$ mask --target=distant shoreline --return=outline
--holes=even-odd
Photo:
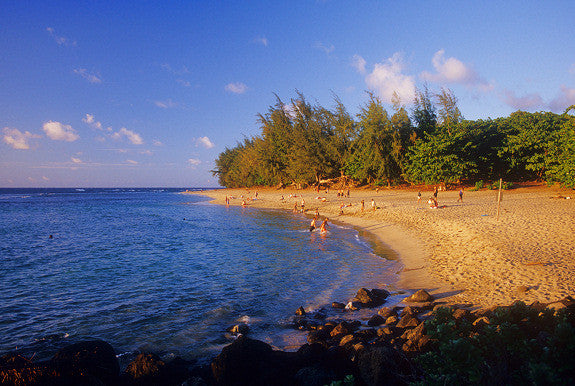
[[[415,290],[423,288],[452,303],[470,303],[480,306],[509,304],[515,300],[549,302],[563,298],[575,292],[575,283],[570,277],[575,268],[575,199],[567,199],[573,190],[535,186],[504,191],[499,221],[496,217],[496,191],[465,191],[463,203],[457,201],[459,191],[440,191],[438,197],[440,209],[429,209],[427,201],[432,192],[423,190],[421,202],[417,202],[417,190],[409,189],[352,189],[349,198],[337,196],[337,191],[326,191],[264,188],[204,190],[192,193],[208,196],[217,204],[225,204],[225,196],[231,196],[230,205],[241,205],[244,200],[249,207],[290,210],[304,198],[306,214],[314,214],[316,207],[322,216],[362,229],[374,235],[381,243],[397,253],[404,266],[397,284],[400,288]],[[371,198],[380,209],[371,210]],[[364,199],[364,212],[361,211],[360,201]],[[315,197],[326,197],[325,202]],[[343,203],[343,215],[339,214]]]

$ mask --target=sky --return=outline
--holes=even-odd
[[[287,104],[301,92],[310,103],[332,108],[336,95],[354,116],[369,99],[367,91],[375,93],[389,109],[394,90],[410,110],[415,92],[426,85],[432,93],[448,87],[458,97],[460,110],[466,119],[487,119],[507,116],[516,110],[562,112],[575,102],[575,1],[355,1],[317,0],[280,2],[272,1],[214,1],[202,0],[172,1],[48,1],[0,0],[0,188],[17,187],[216,187],[218,179],[210,172],[219,153],[247,137],[261,134],[257,117],[276,103],[276,95]]]

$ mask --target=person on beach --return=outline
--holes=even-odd
[[[320,226],[320,232],[324,234],[327,232],[328,222],[328,218],[325,218],[321,225]]]
[[[247,205],[246,201],[244,200],[242,200],[242,205],[241,203],[242,207],[246,207]]]
[[[364,204],[365,204],[363,199],[362,201],[361,199],[361,212],[364,212]]]
[[[419,198],[417,199],[418,205],[420,203],[421,199],[422,196],[421,191],[419,191],[417,197]]]
[[[371,201],[372,210],[375,212],[376,208],[376,204],[373,198]]]
[[[301,213],[304,213],[305,209],[305,201],[303,197],[302,196],[301,205]]]
[[[435,186],[433,194],[433,196],[437,202],[438,191],[438,187],[436,186]]]
[[[437,209],[438,207],[438,203],[434,196],[430,196],[428,202],[430,209]]]
[[[344,214],[343,211],[343,207],[344,209],[345,205],[346,204],[342,203],[340,205],[340,213],[338,214],[342,215]]]
[[[320,216],[319,212],[319,208],[316,208],[315,214],[314,214],[316,218],[319,218],[319,214]]]
[[[230,202],[229,195],[228,197],[226,194],[225,199],[226,206],[229,206]]]
[[[298,206],[296,201],[294,204],[294,207],[293,212],[296,213],[298,212]]]
[[[463,191],[462,187],[459,191],[459,197],[457,202],[461,202],[459,201],[463,202]]]

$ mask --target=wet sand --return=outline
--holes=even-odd
[[[463,202],[458,202],[458,190],[438,192],[439,209],[430,209],[427,200],[432,194],[432,190],[422,191],[422,201],[417,200],[417,190],[407,189],[352,189],[349,198],[338,196],[335,190],[326,191],[263,188],[255,189],[227,189],[204,191],[199,194],[211,196],[216,204],[225,204],[225,196],[231,196],[230,205],[241,205],[244,200],[251,207],[293,210],[295,202],[300,208],[302,196],[305,201],[305,212],[312,216],[317,208],[321,216],[364,229],[374,235],[382,243],[398,254],[404,266],[398,286],[407,289],[425,289],[454,303],[470,303],[479,306],[508,304],[516,300],[550,302],[575,294],[575,190],[532,186],[503,191],[499,215],[497,219],[497,190],[465,191]],[[372,210],[371,199],[376,202],[377,210]],[[362,212],[360,203],[362,199],[365,204]],[[345,205],[341,214],[341,203]]]

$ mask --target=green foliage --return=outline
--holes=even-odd
[[[351,375],[348,375],[342,380],[330,382],[330,386],[353,386],[356,384],[354,375],[349,374]]]
[[[355,119],[349,114],[340,100],[335,96],[335,106],[332,110],[308,103],[301,92],[286,105],[277,96],[275,105],[269,107],[267,113],[257,115],[262,135],[246,139],[232,148],[227,148],[216,158],[213,172],[221,185],[229,187],[288,184],[292,183],[312,185],[323,179],[338,177],[344,174],[359,182],[393,184],[406,182],[432,184],[443,183],[447,184],[490,180],[495,181],[502,177],[509,181],[542,180],[575,189],[575,119],[573,106],[563,114],[515,112],[508,117],[491,120],[464,121],[457,105],[457,99],[450,90],[443,89],[435,96],[426,88],[416,93],[411,119],[396,93],[393,99],[393,115],[389,115],[381,101],[370,92],[369,99]],[[511,188],[510,183],[505,183],[504,189]],[[432,102],[437,99],[439,110]]]
[[[416,360],[426,374],[423,384],[430,385],[483,384],[572,384],[575,380],[575,364],[572,359],[575,354],[575,328],[572,322],[573,316],[564,310],[555,314],[550,310],[538,311],[519,302],[511,306],[498,308],[490,318],[490,323],[475,327],[464,318],[455,320],[451,308],[440,308],[435,313],[435,318],[426,322],[426,328],[429,335],[438,342],[436,350],[422,355]]]
[[[480,180],[476,182],[474,188],[470,189],[472,191],[477,191],[483,188],[484,186],[484,181],[482,180]]]

